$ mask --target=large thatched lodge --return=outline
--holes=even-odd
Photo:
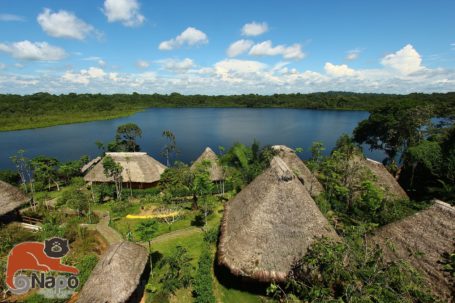
[[[386,261],[407,260],[415,268],[419,270],[424,276],[425,281],[435,294],[443,300],[451,302],[455,299],[455,286],[451,280],[448,273],[443,271],[441,262],[444,254],[453,252],[453,239],[455,239],[455,207],[440,201],[436,201],[431,207],[399,221],[392,223],[381,228],[372,236],[367,240],[373,244],[377,244],[383,249]]]
[[[107,302],[111,303],[140,302],[150,273],[150,269],[148,261],[149,257],[147,250],[141,245],[125,241],[110,246],[108,250],[103,256],[95,267],[81,291],[77,302],[84,303],[103,303]]]
[[[271,147],[278,153],[278,155],[286,164],[296,176],[300,180],[311,195],[312,197],[316,197],[325,190],[321,184],[304,163],[296,154],[294,150],[286,146],[282,145],[275,145]]]
[[[303,256],[314,241],[322,236],[336,238],[336,233],[325,217],[320,211],[306,188],[280,157],[274,157],[271,162],[270,167],[243,189],[235,198],[226,204],[221,229],[221,235],[218,248],[218,263],[228,268],[233,275],[263,282],[284,281],[293,263]]]
[[[211,181],[216,182],[224,180],[224,175],[222,166],[219,164],[218,157],[215,153],[210,147],[206,147],[206,148],[202,154],[195,160],[191,167],[193,169],[204,161],[208,161],[210,162],[210,166],[208,169],[210,176]]]
[[[26,204],[30,201],[30,198],[25,195],[20,189],[13,186],[5,182],[0,181],[0,222],[4,221],[8,221],[13,218],[17,216],[17,212],[20,207]]]
[[[109,152],[105,155],[112,158],[117,163],[121,165],[123,169],[122,174],[122,180],[129,188],[130,184],[132,188],[147,188],[155,186],[159,182],[161,174],[163,173],[166,168],[167,167],[144,152]],[[95,184],[112,182],[112,178],[107,177],[104,172],[103,161],[99,161],[85,176],[84,181]]]

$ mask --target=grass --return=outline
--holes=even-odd
[[[159,256],[163,257],[171,254],[177,246],[183,246],[188,252],[188,254],[191,258],[191,264],[193,268],[193,274],[197,271],[198,261],[204,245],[208,245],[204,242],[202,229],[200,232],[188,234],[178,238],[171,238],[167,240],[163,240],[151,245],[155,256]],[[235,303],[239,302],[252,303],[256,303],[263,302],[263,298],[255,294],[249,293],[244,291],[226,287],[218,281],[214,273],[214,267],[212,267],[212,271],[214,284],[214,292],[217,302]],[[191,291],[191,289],[179,289],[175,294],[170,296],[170,302],[193,302]],[[215,211],[211,216],[208,222],[208,229],[219,226],[221,219],[223,206],[220,202]],[[155,291],[158,292],[161,288],[160,281],[159,283],[160,277],[163,273],[160,268],[155,268],[154,271],[153,276],[149,281],[152,285]],[[212,251],[215,256],[216,250],[214,246]]]
[[[99,112],[92,112],[70,113],[72,114],[64,113],[51,115],[22,117],[3,118],[0,127],[0,131],[9,131],[40,128],[68,124],[115,119],[132,115],[146,108],[136,108],[138,109],[125,110],[123,109],[107,113]]]

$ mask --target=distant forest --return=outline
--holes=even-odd
[[[420,106],[431,105],[438,116],[453,116],[455,112],[455,92],[426,94],[418,93],[403,95],[338,92],[324,92],[326,93],[257,95],[256,94],[221,96],[193,95],[182,95],[178,93],[172,93],[168,95],[152,94],[115,94],[111,95],[95,94],[76,94],[54,95],[46,93],[38,93],[26,96],[6,94],[0,95],[0,131],[42,127],[62,124],[115,118],[129,115],[147,108],[158,107],[234,107],[257,108],[296,108],[350,110],[363,110],[370,111],[387,105]]]

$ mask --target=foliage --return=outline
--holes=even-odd
[[[57,181],[57,173],[59,162],[57,159],[45,156],[39,156],[31,159],[31,165],[33,170],[34,180],[43,184],[47,184],[48,190],[51,190],[51,183],[53,183],[59,188]]]
[[[178,289],[184,287],[189,287],[191,280],[191,273],[192,267],[190,263],[191,259],[192,258],[188,255],[188,251],[182,246],[178,245],[175,249],[170,256],[163,258],[160,265],[161,268],[165,267],[166,268],[165,272],[160,281],[162,284],[163,291],[167,293],[174,293]]]
[[[98,257],[94,254],[87,254],[89,255],[85,255],[79,259],[77,264],[76,265],[76,266],[79,270],[78,279],[79,279],[79,283],[78,290],[82,289],[83,286],[88,279],[91,273],[96,265],[98,261]]]
[[[406,151],[408,147],[415,145],[422,141],[425,137],[424,131],[430,126],[430,119],[434,111],[430,106],[418,107],[406,105],[401,105],[396,104],[385,106],[372,111],[368,119],[361,121],[354,131],[354,138],[359,143],[365,143],[369,145],[371,149],[382,149],[387,153],[388,161],[391,162],[398,155]]]
[[[309,302],[434,302],[434,298],[422,287],[421,278],[417,271],[402,261],[392,262],[384,262],[381,250],[376,247],[369,247],[364,240],[364,235],[371,228],[367,225],[350,229],[344,241],[335,241],[324,238],[313,244],[308,253],[296,264],[286,285],[286,291],[297,296],[301,301]]]
[[[10,184],[17,185],[20,181],[20,177],[18,173],[14,171],[10,170],[0,170],[0,180]]]
[[[168,139],[169,141],[164,147],[161,153],[166,159],[168,168],[170,165],[170,159],[173,153],[175,155],[174,156],[179,153],[179,150],[177,149],[176,140],[175,134],[170,130],[167,130],[163,131],[162,136]]]
[[[69,94],[53,95],[46,93],[38,93],[30,95],[18,95],[6,94],[0,95],[0,130],[10,130],[43,127],[61,124],[114,118],[122,116],[127,116],[135,112],[152,107],[259,107],[264,108],[275,107],[323,109],[363,110],[371,111],[388,103],[414,106],[432,104],[440,116],[447,116],[454,112],[453,105],[454,93],[440,94],[425,94],[417,93],[406,95],[374,94],[364,94],[345,92],[325,92],[327,93],[293,94],[277,94],[262,96],[256,94],[223,96],[191,95],[172,94],[164,95],[155,94],[151,95],[132,93],[134,94],[114,94],[110,95],[92,94]]]
[[[59,299],[55,298],[53,299],[47,298],[42,295],[37,293],[33,293],[25,299],[25,303],[63,303],[67,302],[67,299]]]
[[[116,133],[115,142],[115,150],[110,151],[118,151],[133,152],[140,151],[140,147],[137,143],[136,140],[142,136],[142,132],[141,128],[137,125],[133,123],[126,123],[118,126]]]
[[[226,169],[227,181],[227,186],[240,189],[244,185],[249,183],[263,171],[269,165],[270,161],[277,153],[269,146],[267,146],[260,148],[260,144],[255,140],[252,145],[248,147],[240,143],[234,144],[221,158],[221,165],[229,167]]]
[[[118,200],[122,200],[122,181],[123,183],[122,175],[123,167],[119,164],[114,161],[111,156],[105,156],[102,162],[105,176],[114,180],[114,182],[116,190],[116,195]]]
[[[211,269],[213,261],[212,257],[207,247],[204,247],[198,263],[198,268],[193,284],[193,294],[195,298],[195,303],[215,303],[215,298],[213,292],[213,282],[212,278]]]
[[[86,193],[80,190],[76,189],[72,190],[68,190],[63,192],[61,196],[58,200],[59,205],[66,205],[71,208],[77,210],[79,216],[86,215],[88,214],[90,208],[89,199],[89,198]]]
[[[206,230],[204,234],[204,241],[209,244],[216,244],[218,240],[219,232],[219,228],[217,225],[216,227]]]

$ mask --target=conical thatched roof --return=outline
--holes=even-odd
[[[210,147],[206,147],[204,151],[193,164],[191,167],[194,170],[195,166],[204,161],[210,161],[211,165],[209,169],[211,181],[219,181],[224,179],[223,170],[223,169],[220,164],[219,164],[217,155],[215,153]]]
[[[120,164],[123,168],[122,174],[123,182],[144,183],[154,183],[160,180],[160,177],[166,168],[166,166],[162,164],[144,152],[108,152],[105,156],[110,156],[114,161]],[[85,181],[90,182],[111,182],[112,178],[107,178],[104,173],[103,161],[99,161],[87,174],[84,178]]]
[[[110,246],[108,250],[103,256],[94,269],[79,295],[78,302],[83,303],[119,303],[128,301],[141,283],[146,283],[146,281],[141,281],[141,277],[145,270],[148,260],[148,252],[143,246],[130,242],[124,241]]]
[[[295,151],[288,147],[283,145],[276,145],[271,147],[278,152],[278,156],[282,159],[291,170],[304,185],[313,198],[323,192],[323,187],[321,184],[304,163],[296,154]]]
[[[276,281],[284,281],[293,263],[302,257],[307,251],[309,247],[316,239],[324,236],[338,238],[334,230],[320,211],[306,189],[286,165],[280,157],[274,157],[271,162],[270,167],[248,185],[232,200],[226,204],[221,230],[221,235],[218,250],[218,263],[225,266],[235,275],[246,277],[265,282]]]
[[[399,184],[393,175],[386,169],[382,163],[366,158],[359,158],[362,164],[370,170],[376,178],[376,185],[383,189],[386,197],[393,199],[410,199],[406,193],[403,189]]]
[[[425,279],[435,294],[445,300],[449,300],[455,293],[450,293],[455,291],[454,286],[448,279],[448,273],[444,273],[442,269],[442,265],[437,262],[442,260],[441,255],[445,252],[452,253],[454,248],[455,234],[455,208],[441,201],[437,201],[429,208],[404,219],[387,225],[381,228],[372,236],[368,240],[373,243],[377,244],[383,249],[386,260],[392,260],[403,259],[407,260],[417,269],[421,271]]]
[[[30,201],[30,198],[25,195],[21,190],[5,182],[0,181],[0,216],[4,215],[16,209]]]

